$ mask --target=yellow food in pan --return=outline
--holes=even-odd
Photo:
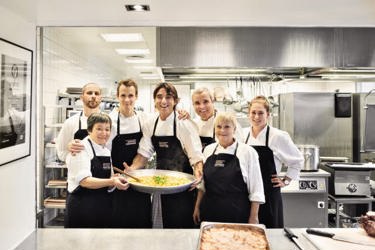
[[[148,186],[159,187],[170,187],[183,185],[191,182],[188,178],[171,176],[161,175],[154,175],[152,176],[136,176],[141,180],[140,184]],[[135,180],[130,178],[128,181],[131,183],[139,183],[139,182]]]

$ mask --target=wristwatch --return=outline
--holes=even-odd
[[[285,186],[288,186],[290,184],[290,180],[289,180],[285,178],[282,180]]]

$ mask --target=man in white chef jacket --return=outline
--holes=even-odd
[[[99,106],[101,102],[102,98],[102,93],[101,89],[99,85],[95,83],[88,83],[83,86],[82,91],[80,98],[83,104],[83,108],[82,112],[76,114],[68,118],[64,123],[62,127],[56,140],[56,144],[57,152],[58,156],[61,161],[65,161],[66,157],[70,152],[75,153],[75,148],[71,147],[69,152],[68,148],[70,143],[76,142],[75,145],[79,149],[77,152],[81,151],[84,146],[78,142],[83,139],[88,135],[87,130],[87,118],[93,113],[99,112],[100,110]]]

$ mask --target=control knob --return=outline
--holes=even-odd
[[[350,183],[347,187],[348,191],[352,193],[355,193],[357,190],[357,185],[352,183]]]

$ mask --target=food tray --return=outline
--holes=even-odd
[[[186,173],[175,171],[166,170],[148,169],[139,169],[141,170],[136,170],[128,171],[128,173],[136,177],[155,175],[162,175],[178,177],[182,177],[186,178],[190,180],[190,182],[182,185],[170,187],[162,187],[148,186],[140,183],[132,182],[131,181],[130,186],[135,190],[140,192],[149,193],[154,194],[152,193],[163,194],[170,194],[182,192],[188,189],[195,180],[194,176]],[[125,176],[126,180],[132,177]]]
[[[199,241],[197,250],[207,250],[211,249],[222,250],[230,250],[234,249],[241,250],[270,250],[270,246],[265,230],[265,226],[261,224],[230,223],[202,222],[200,228]],[[214,247],[213,244],[217,244],[218,247]]]

